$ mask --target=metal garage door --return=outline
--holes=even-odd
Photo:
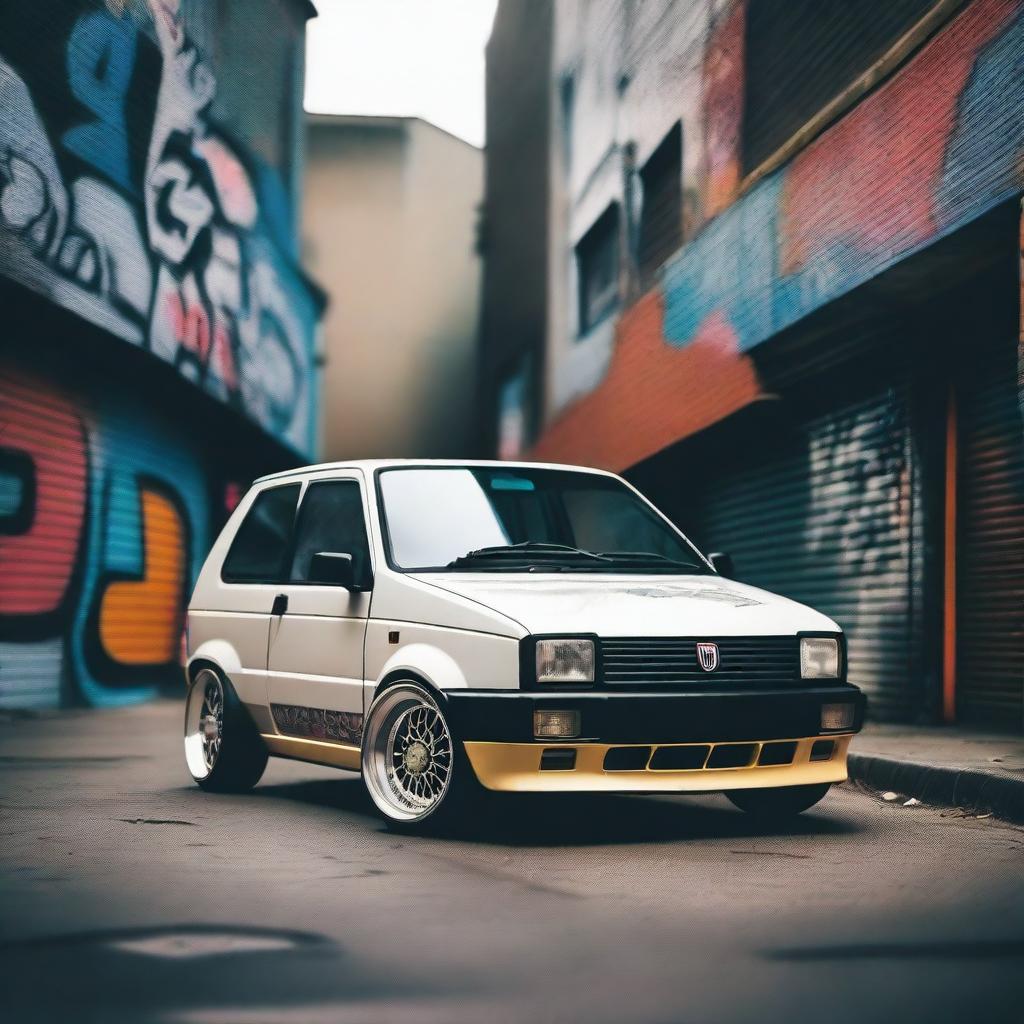
[[[957,598],[957,717],[962,720],[985,722],[1019,730],[1024,719],[1024,434],[1019,397],[1024,391],[1024,381],[1019,381],[1018,346],[1016,338],[1006,334],[998,341],[974,344],[966,353],[959,379]]]
[[[917,484],[912,457],[905,387],[893,385],[844,402],[827,412],[811,416],[781,437],[750,438],[751,450],[719,475],[705,473],[693,482],[701,497],[683,517],[682,524],[705,549],[731,552],[740,579],[810,604],[832,616],[849,634],[850,679],[871,694],[873,712],[885,717],[912,717],[920,705],[921,673],[918,663],[920,602],[915,600],[920,572]]]
[[[38,380],[12,372],[6,363],[0,363],[0,707],[56,706],[65,695],[63,626],[71,616],[87,510],[87,430],[78,409],[62,394]]]

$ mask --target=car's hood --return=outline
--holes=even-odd
[[[830,618],[793,601],[738,582],[710,576],[630,576],[560,575],[556,577],[531,575],[446,573],[423,575],[420,579],[485,605],[521,623],[531,633],[593,633],[605,636],[700,636],[785,635],[804,630],[838,630]]]

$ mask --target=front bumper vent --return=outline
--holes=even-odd
[[[793,765],[798,759],[800,743],[807,745],[800,760],[825,761],[832,759],[837,742],[829,740],[800,741],[730,742],[715,744],[676,744],[656,746],[612,746],[605,753],[603,767],[606,772],[675,771],[694,771],[732,769],[753,767],[764,768]],[[553,768],[544,762],[549,754],[568,753],[560,750],[545,750],[542,755],[541,770]]]
[[[609,772],[622,771],[642,771],[646,769],[651,753],[651,747],[613,747],[607,751],[604,761],[604,770]]]
[[[658,748],[651,759],[650,766],[653,770],[693,770],[703,768],[706,762],[711,749],[710,745],[694,745],[692,746],[667,746]]]
[[[574,748],[547,748],[541,754],[540,771],[571,771],[575,768],[577,752]]]
[[[757,762],[759,766],[775,766],[792,764],[795,756],[797,745],[793,740],[785,742],[765,743],[763,746]]]

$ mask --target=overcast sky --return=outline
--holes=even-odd
[[[319,113],[417,115],[478,146],[484,142],[484,46],[490,32],[497,0],[315,0],[319,15],[308,23],[305,105],[308,111]]]

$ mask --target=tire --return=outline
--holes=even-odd
[[[790,818],[797,815],[818,803],[828,793],[831,783],[760,789],[726,791],[725,795],[735,806],[752,815],[765,820]]]
[[[391,829],[406,833],[431,834],[450,830],[472,818],[472,806],[480,796],[480,787],[461,746],[450,727],[442,704],[422,685],[412,680],[404,680],[385,689],[375,698],[367,716],[362,745],[362,777],[371,800]]]
[[[229,681],[211,667],[202,667],[190,686],[186,701],[184,739],[186,763],[193,779],[202,789],[213,792],[244,792],[253,788],[262,776],[268,760],[268,753],[251,719],[239,700]]]

